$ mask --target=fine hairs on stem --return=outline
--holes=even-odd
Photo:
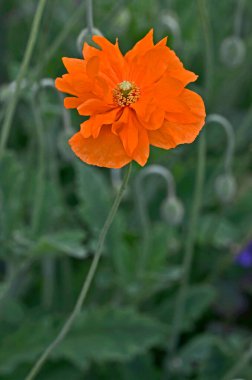
[[[0,142],[0,161],[2,159],[8,138],[13,118],[18,100],[20,92],[21,85],[27,71],[32,55],[37,38],[40,24],[44,9],[45,8],[46,0],[40,0],[34,17],[29,38],[28,41],[21,66],[16,80],[15,89],[13,96],[8,104],[3,124]]]
[[[104,242],[110,227],[113,221],[122,198],[124,191],[127,186],[130,175],[131,169],[132,164],[130,163],[121,186],[118,192],[108,216],[102,229],[98,241],[97,248],[95,253],[89,270],[86,278],[83,283],[82,287],[75,305],[72,312],[64,324],[56,338],[52,342],[45,350],[36,362],[30,372],[24,380],[33,380],[37,375],[44,364],[52,352],[65,337],[71,328],[76,318],[80,312],[89,290],[96,272],[101,256],[103,250]]]

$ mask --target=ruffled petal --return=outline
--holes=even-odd
[[[153,29],[151,29],[141,40],[136,43],[132,49],[127,52],[125,56],[125,60],[129,63],[131,63],[135,58],[140,56],[144,54],[154,46],[153,41]]]
[[[139,129],[135,122],[134,121],[133,111],[132,111],[127,107],[126,107],[121,118],[120,118],[118,122],[118,126],[120,127],[119,136],[122,142],[127,155],[131,157],[138,144],[138,135]]]
[[[133,153],[132,157],[139,165],[144,166],[146,163],[149,157],[149,140],[147,131],[142,127],[139,127],[138,141],[139,141],[138,145],[134,152]]]
[[[94,98],[87,100],[78,107],[77,109],[80,115],[87,116],[100,113],[104,113],[111,110],[112,109],[116,107],[113,105],[109,105],[100,99]]]
[[[186,112],[170,113],[166,113],[166,119],[160,129],[153,131],[148,131],[150,144],[161,148],[168,149],[173,148],[179,144],[190,143],[194,141],[205,123],[205,107],[202,98],[196,93],[185,88],[180,95],[179,100],[184,103],[187,110]]]
[[[96,44],[100,46],[102,50],[100,54],[101,63],[104,64],[100,66],[100,70],[107,74],[111,78],[113,79],[114,83],[120,83],[123,79],[125,64],[124,58],[118,46],[118,41],[114,45],[104,37],[100,36],[93,36],[93,40]]]
[[[169,54],[168,49],[164,46],[154,46],[151,50],[147,51],[141,58],[137,58],[137,60],[131,67],[129,75],[130,80],[132,80],[138,85],[143,88],[148,86],[158,81],[162,76],[166,70],[168,65],[167,61]]]
[[[111,128],[107,126],[102,128],[100,133],[98,137],[94,139],[93,137],[88,138],[84,138],[80,132],[76,133],[69,141],[71,148],[76,155],[83,161],[89,164],[98,166],[102,167],[113,168],[120,168],[124,166],[131,161],[131,158],[126,155],[125,151],[121,142],[120,138],[111,132]]]
[[[68,97],[64,98],[64,104],[65,108],[69,109],[70,108],[77,108],[83,101],[82,99],[75,97]]]
[[[119,108],[116,108],[108,112],[101,114],[97,114],[92,116],[86,121],[81,124],[81,132],[83,136],[83,137],[87,138],[91,136],[94,138],[97,138],[99,134],[102,127],[102,126],[106,125],[111,124],[116,120],[118,112],[119,112]]]
[[[192,113],[200,117],[205,118],[206,114],[204,103],[200,95],[190,90],[186,89],[185,89],[181,95],[180,97],[185,104],[189,107]]]
[[[86,63],[84,60],[80,59],[64,57],[62,59],[64,65],[69,73],[76,73],[85,75],[86,71]]]
[[[168,125],[166,121],[161,128],[157,130],[153,131],[148,131],[149,143],[154,146],[165,149],[169,149],[174,148],[177,144],[171,135],[170,124]]]

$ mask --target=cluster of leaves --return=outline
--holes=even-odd
[[[196,235],[194,262],[187,293],[181,338],[176,357],[170,357],[168,348],[174,320],[174,308],[183,271],[182,265],[194,187],[197,143],[168,152],[153,150],[150,162],[168,167],[174,174],[179,195],[186,209],[184,221],[179,227],[171,227],[162,220],[160,210],[165,192],[164,183],[148,178],[141,194],[147,199],[150,228],[148,236],[148,254],[142,269],[143,233],[137,206],[134,183],[141,169],[135,166],[129,187],[106,242],[100,267],[83,311],[68,336],[54,352],[39,376],[38,380],[81,379],[157,380],[161,378],[207,380],[219,380],[247,348],[252,336],[252,326],[249,317],[252,311],[251,294],[252,286],[250,269],[239,268],[234,262],[234,256],[249,238],[251,222],[251,127],[251,67],[251,10],[248,6],[244,16],[243,38],[247,47],[247,58],[236,68],[227,68],[222,62],[215,67],[214,95],[208,107],[210,112],[218,112],[228,117],[235,127],[237,145],[234,173],[239,185],[232,203],[221,205],[214,192],[214,180],[222,170],[222,157],[226,144],[221,130],[206,130],[208,147],[202,210]],[[57,1],[48,3],[32,64],[16,113],[8,148],[0,164],[0,378],[4,380],[24,379],[34,361],[56,335],[72,308],[93,257],[98,235],[114,198],[115,190],[110,172],[82,164],[73,156],[67,144],[69,130],[63,130],[61,119],[62,108],[53,92],[43,91],[31,102],[32,83],[43,77],[55,77],[61,73],[60,55],[78,56],[75,40],[83,25],[85,10],[81,2]],[[161,37],[170,32],[161,15],[167,14],[177,19],[181,29],[182,43],[178,48],[186,65],[204,76],[204,71],[200,23],[191,21],[198,19],[196,1],[189,8],[187,0],[171,1],[123,1],[101,0],[94,3],[95,25],[109,37],[119,36],[123,50],[127,49],[152,26],[157,27],[157,36]],[[4,85],[0,87],[0,121],[11,94],[7,84],[15,79],[36,5],[32,0],[23,1],[2,1],[0,8],[0,36],[3,40],[4,53],[0,63],[0,78]],[[232,34],[236,2],[219,2],[214,0],[208,5],[217,63],[220,46],[224,38]],[[43,125],[42,137],[38,132],[34,115],[34,101]],[[249,365],[240,375],[249,380],[252,369]],[[78,128],[79,122],[76,115],[72,113],[72,125]],[[223,24],[223,16],[230,14],[230,23]],[[75,14],[76,22],[69,20],[69,14]],[[172,35],[171,44],[177,42]]]

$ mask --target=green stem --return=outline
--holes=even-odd
[[[204,182],[205,165],[206,155],[206,143],[204,135],[201,135],[199,143],[197,171],[193,204],[189,224],[189,228],[185,246],[185,253],[183,265],[183,275],[177,300],[176,301],[172,333],[169,349],[170,352],[173,356],[177,348],[179,338],[181,330],[184,313],[187,291],[193,257],[197,225]],[[213,55],[212,42],[210,30],[209,20],[207,12],[205,0],[197,0],[198,9],[200,17],[201,26],[205,42],[205,99],[209,101],[211,99],[211,95],[213,79]]]
[[[89,290],[100,260],[103,249],[105,239],[116,214],[118,208],[129,179],[132,164],[130,164],[127,171],[122,184],[115,199],[109,214],[101,231],[98,242],[97,248],[95,253],[89,270],[73,310],[57,336],[53,341],[46,349],[37,361],[25,379],[26,380],[33,380],[39,372],[42,367],[52,352],[65,337],[69,331],[73,324],[76,318],[80,312]]]
[[[86,0],[87,2],[87,28],[90,35],[94,34],[93,33],[93,26],[94,28],[93,21],[93,4],[92,0]]]
[[[34,99],[31,99],[32,112],[33,112],[35,128],[36,128],[38,143],[38,161],[39,159],[38,165],[37,180],[35,194],[35,200],[33,210],[31,226],[32,234],[34,237],[38,233],[40,221],[40,217],[43,204],[44,193],[45,185],[45,158],[44,143],[44,139],[43,135],[44,127],[41,116],[39,106],[36,104]]]
[[[11,125],[20,93],[21,84],[26,74],[31,58],[37,38],[40,24],[44,9],[45,8],[46,0],[40,0],[33,21],[30,34],[26,48],[24,56],[16,81],[16,85],[14,94],[9,103],[7,108],[5,117],[3,123],[0,142],[0,161],[2,159],[7,142],[10,131]]]
[[[241,357],[242,358],[238,358],[235,365],[223,376],[221,380],[232,380],[236,378],[238,376],[240,376],[240,371],[246,368],[252,358],[252,343],[248,351],[245,352]]]
[[[194,197],[192,209],[190,218],[189,223],[189,228],[187,237],[185,245],[185,253],[183,265],[183,275],[178,296],[176,301],[173,324],[170,348],[170,352],[174,355],[177,348],[179,338],[182,326],[182,324],[185,308],[186,296],[194,250],[194,246],[198,219],[202,196],[204,182],[205,162],[205,156],[206,147],[205,136],[202,134],[199,141],[198,154],[198,160],[196,178]]]
[[[52,59],[59,48],[63,43],[79,22],[81,22],[84,13],[86,9],[86,3],[83,1],[69,19],[68,22],[61,31],[52,43],[52,44],[45,53],[42,61],[38,65],[33,72],[33,77],[36,78],[40,75],[45,65]],[[111,10],[111,12],[99,22],[103,25],[109,25],[109,20],[114,18],[113,17],[121,6],[121,1],[117,1]]]
[[[212,34],[210,28],[210,22],[207,9],[206,2],[205,0],[197,0],[198,10],[200,18],[201,27],[202,29],[205,47],[205,99],[209,101],[211,98],[213,86],[214,70],[214,61],[212,43]]]

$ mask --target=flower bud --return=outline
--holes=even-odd
[[[222,45],[221,43],[220,56],[222,61],[226,66],[231,67],[236,67],[242,64],[244,61],[246,53],[246,47],[244,41],[240,38],[235,36],[231,36],[223,40]]]
[[[216,194],[218,198],[221,202],[226,203],[230,202],[233,199],[236,192],[237,186],[236,181],[232,174],[222,174],[216,178],[215,187]]]
[[[92,33],[91,35],[87,27],[80,32],[80,33],[77,38],[76,43],[78,51],[82,52],[84,42],[86,42],[90,45],[94,45],[94,43],[92,40],[92,36],[96,35],[101,36],[103,35],[99,29],[95,28],[92,29]]]
[[[115,27],[120,30],[125,30],[128,26],[130,22],[131,18],[131,16],[130,11],[126,8],[122,8],[115,17],[114,20]]]
[[[173,226],[179,225],[182,221],[184,216],[184,208],[182,202],[179,200],[174,196],[165,199],[161,206],[161,214],[164,220],[169,224]]]

